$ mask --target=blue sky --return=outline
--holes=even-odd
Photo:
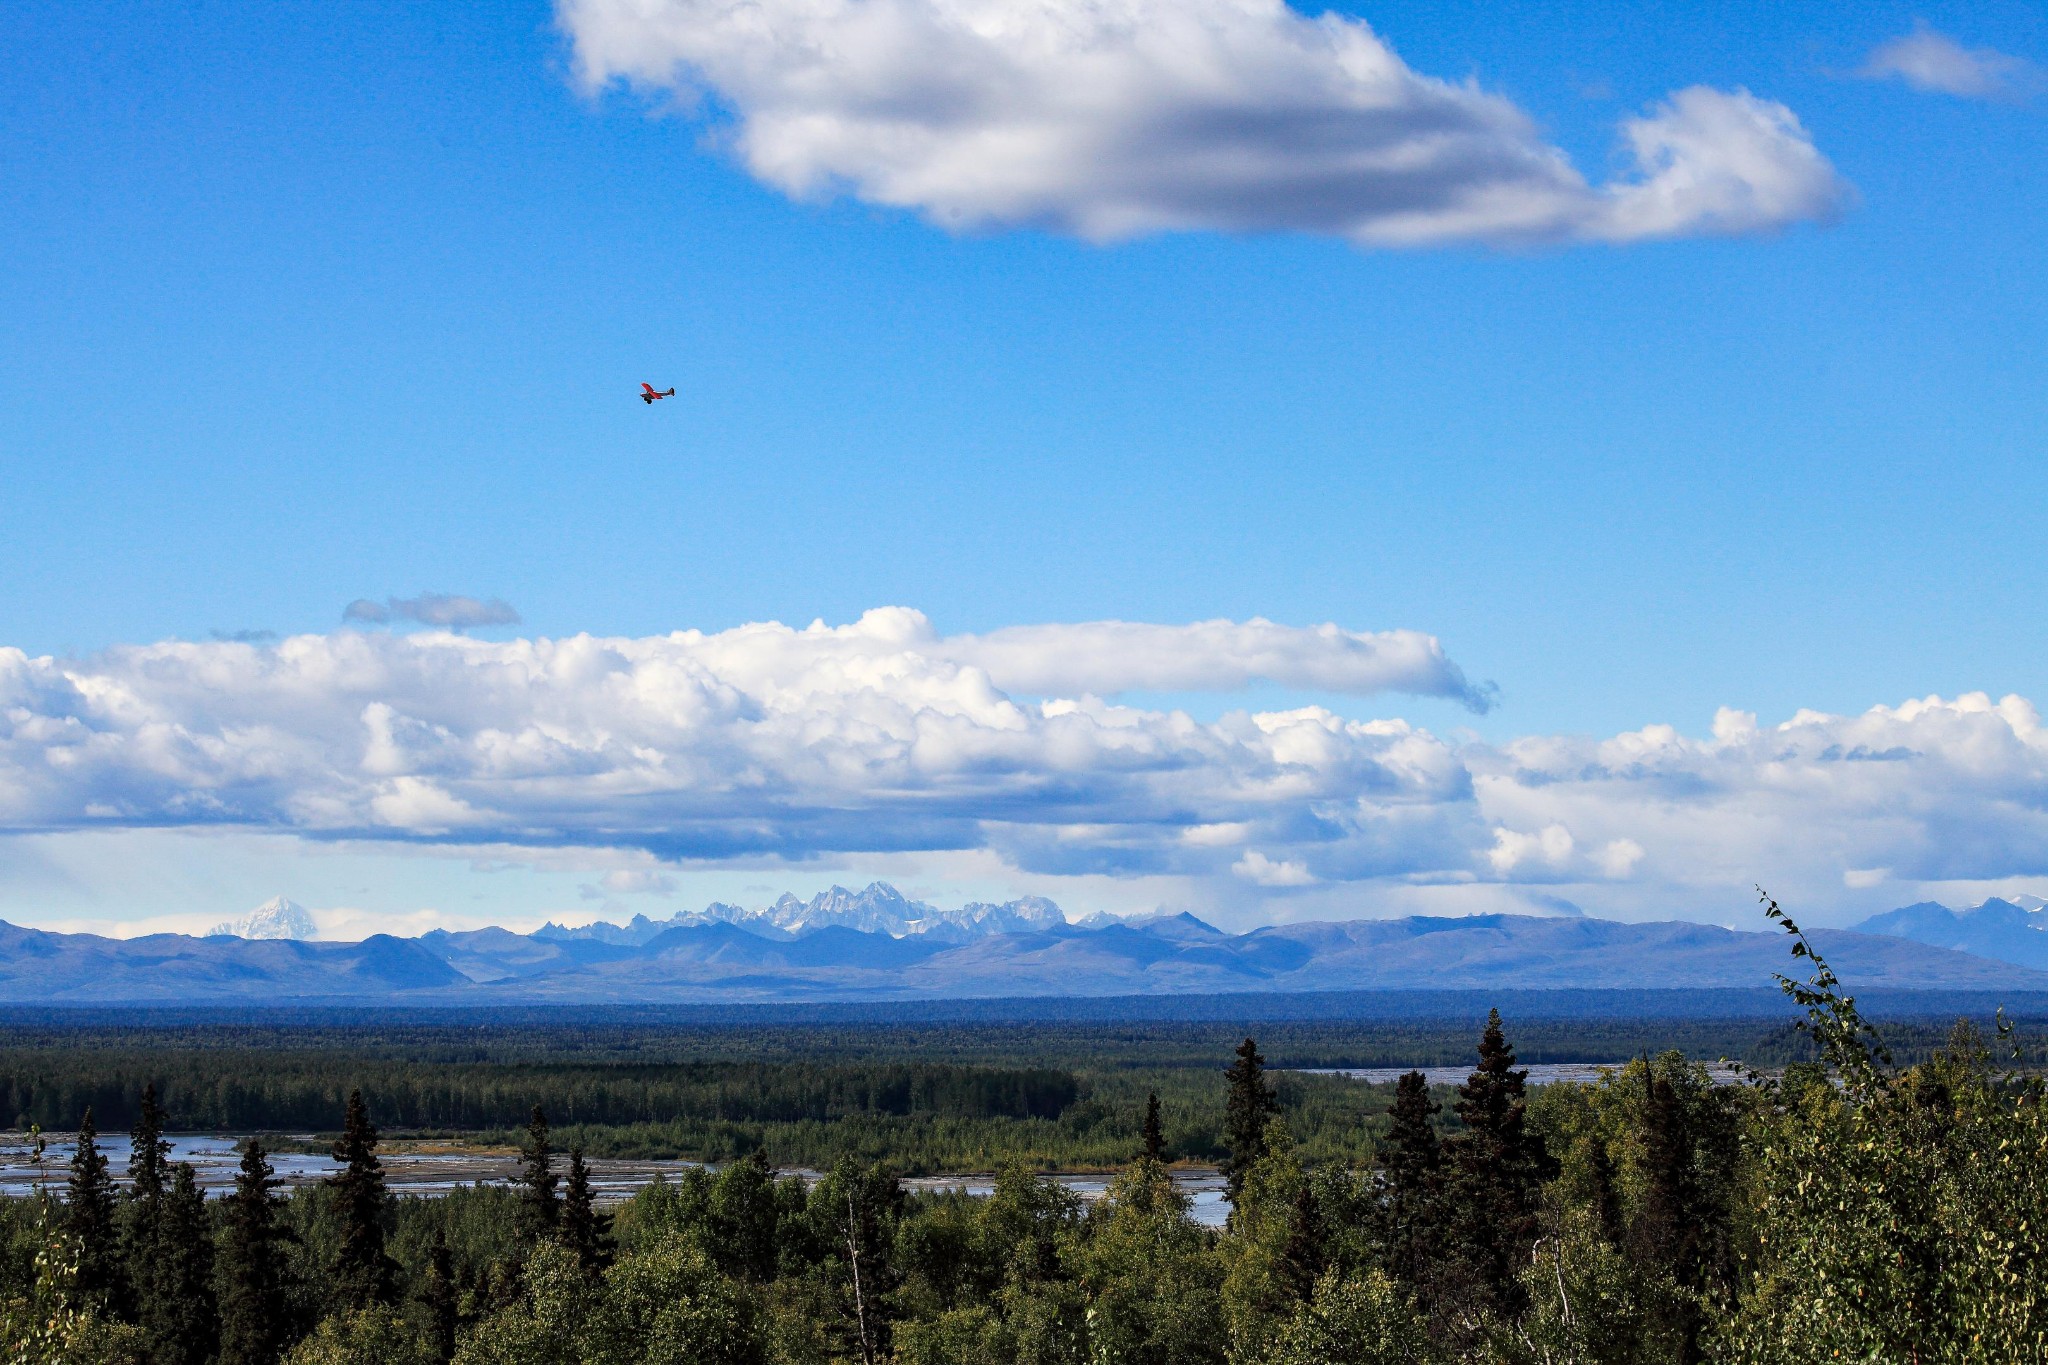
[[[1394,718],[1499,756],[1530,737],[1605,739],[1660,723],[1703,741],[1723,706],[1775,727],[1805,708],[1846,717],[1931,694],[2041,697],[2048,574],[2032,515],[2048,498],[2048,257],[2038,239],[2048,208],[2048,13],[2037,6],[1346,5],[1419,76],[1467,83],[1517,109],[1596,186],[1628,179],[1616,129],[1693,85],[1783,104],[1845,188],[1833,208],[1742,231],[1575,244],[1562,235],[1383,248],[1316,232],[1157,231],[1114,242],[994,220],[955,233],[855,192],[792,199],[738,145],[767,96],[715,79],[695,114],[670,90],[578,83],[604,7],[29,4],[0,15],[0,465],[9,515],[0,644],[61,661],[216,632],[335,633],[349,601],[453,592],[512,603],[522,623],[474,631],[481,641],[852,621],[876,606],[916,608],[940,639],[1038,623],[1246,621],[1426,632],[1499,702],[1479,715],[1438,689],[1326,688],[1304,675],[1251,685],[1130,688],[1124,701],[1213,721],[1234,710],[1319,705],[1350,719]],[[911,849],[828,849],[764,867],[644,838],[621,847],[544,822],[484,831],[532,871],[516,894],[470,890],[476,838],[412,830],[403,849],[370,837],[349,877],[279,887],[274,850],[365,833],[360,821],[315,830],[287,801],[199,820],[218,855],[169,903],[90,871],[109,829],[176,827],[195,808],[98,794],[22,803],[0,863],[0,915],[46,923],[231,912],[270,893],[406,913],[472,896],[531,915],[574,908],[607,861],[683,855],[683,898],[885,872],[945,895],[1039,888],[1121,907],[1182,902],[1240,919],[1415,907],[1413,886],[1470,876],[1472,863],[1318,862],[1315,839],[1261,857],[1306,870],[1273,883],[1144,858],[1082,872],[975,839],[918,864]],[[1947,886],[1971,893],[2035,883],[2042,785],[2030,740],[2014,784],[1953,797],[2017,813],[2005,844],[1873,881],[1883,849],[1832,850],[1808,881],[1841,915]],[[1736,840],[1721,871],[1580,888],[1562,862],[1542,896],[1614,913],[1720,913],[1758,861]],[[1959,95],[1869,74],[1874,50],[1919,32],[1973,51],[1996,87]],[[1933,843],[1920,803],[1950,788],[1917,778],[1863,799]],[[1570,817],[1500,808],[1465,822],[1528,837]],[[1580,849],[1646,840],[1581,814]],[[579,867],[547,867],[525,840],[592,849]],[[643,378],[679,393],[653,409],[630,398]]]

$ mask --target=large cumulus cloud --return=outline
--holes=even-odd
[[[637,846],[680,857],[993,847],[1039,862],[1091,859],[1109,866],[1171,865],[1179,829],[1333,808],[1333,818],[1371,822],[1375,809],[1456,802],[1467,777],[1442,744],[1395,722],[1351,723],[1319,710],[1197,724],[1184,715],[1112,705],[1096,695],[1134,687],[1239,687],[1251,678],[1361,692],[1394,687],[1473,700],[1477,695],[1430,637],[1215,622],[1185,628],[1103,623],[941,638],[918,613],[889,608],[844,627],[763,625],[647,638],[480,641],[452,634],[299,636],[273,645],[177,642],[119,649],[72,663],[0,651],[0,820],[15,829],[213,823],[285,828],[313,834]],[[1065,695],[1021,701],[998,684],[1009,677],[1022,689]]]
[[[1743,91],[1688,87],[1622,125],[1623,175],[1595,186],[1506,98],[1414,72],[1365,22],[1328,13],[1312,17],[1278,0],[558,0],[558,13],[584,81],[709,98],[732,116],[732,146],[754,176],[794,196],[849,192],[870,203],[908,208],[955,229],[1042,226],[1100,240],[1173,229],[1325,232],[1371,245],[1636,239],[1759,230],[1830,216],[1849,193],[1789,108]]]
[[[941,637],[918,613],[890,608],[840,627],[763,625],[644,638],[483,641],[448,633],[303,635],[273,644],[172,642],[65,661],[0,650],[0,828],[14,831],[217,825],[407,843],[630,849],[707,862],[974,849],[1028,875],[1180,876],[1301,903],[1370,888],[1518,888],[1527,902],[1589,899],[1604,910],[1685,912],[1758,879],[1804,889],[1985,881],[2048,873],[2048,735],[2024,699],[1927,698],[1847,716],[1802,712],[1776,725],[1724,711],[1705,735],[1659,725],[1606,739],[1536,735],[1498,744],[1450,740],[1398,719],[1351,719],[1319,706],[1214,719],[1103,700],[1123,688],[1235,688],[1252,679],[1362,694],[1391,688],[1470,700],[1474,691],[1430,637],[1220,622],[1180,628],[1103,622]]]

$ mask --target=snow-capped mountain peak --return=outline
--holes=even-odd
[[[962,942],[995,934],[1044,931],[1064,927],[1068,921],[1058,905],[1045,897],[1027,896],[1000,905],[976,902],[948,912],[906,897],[895,887],[879,880],[856,892],[837,885],[804,901],[787,892],[765,909],[751,910],[716,902],[700,912],[680,911],[666,921],[651,921],[637,915],[627,926],[598,923],[572,929],[553,924],[545,925],[538,935],[556,939],[589,939],[618,944],[641,944],[670,928],[725,922],[767,938],[788,939],[834,927],[901,938],[932,934],[936,941]]]
[[[302,906],[280,894],[238,918],[221,922],[207,931],[207,936],[231,936],[248,939],[291,940],[315,940],[319,933],[308,911]]]

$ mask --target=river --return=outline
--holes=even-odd
[[[397,1142],[379,1152],[388,1188],[395,1194],[435,1196],[465,1185],[509,1185],[517,1171],[517,1154],[509,1150],[466,1148],[458,1145]],[[42,1188],[59,1191],[65,1182],[76,1136],[69,1133],[46,1134],[42,1161],[39,1165],[25,1133],[0,1133],[0,1195],[22,1197]],[[218,1197],[232,1187],[239,1163],[239,1135],[168,1135],[171,1161],[190,1163],[208,1197]],[[619,1203],[660,1176],[674,1178],[697,1163],[678,1160],[645,1160],[598,1157],[588,1160],[594,1192],[601,1203]],[[1193,1217],[1207,1226],[1221,1226],[1228,1213],[1222,1177],[1209,1168],[1175,1170],[1174,1183],[1189,1196]],[[276,1176],[287,1187],[316,1182],[340,1168],[326,1153],[280,1151],[269,1154]],[[993,1189],[993,1179],[984,1174],[905,1178],[902,1185],[909,1190],[957,1189],[974,1196],[987,1196]],[[1088,1201],[1101,1197],[1108,1179],[1098,1174],[1056,1174],[1050,1177]],[[123,1135],[102,1135],[101,1148],[118,1176],[125,1168],[128,1143]],[[782,1171],[815,1180],[816,1171]]]

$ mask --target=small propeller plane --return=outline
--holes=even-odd
[[[649,384],[643,382],[641,397],[643,402],[650,405],[659,399],[674,396],[676,391],[674,387],[664,391],[657,391]]]

